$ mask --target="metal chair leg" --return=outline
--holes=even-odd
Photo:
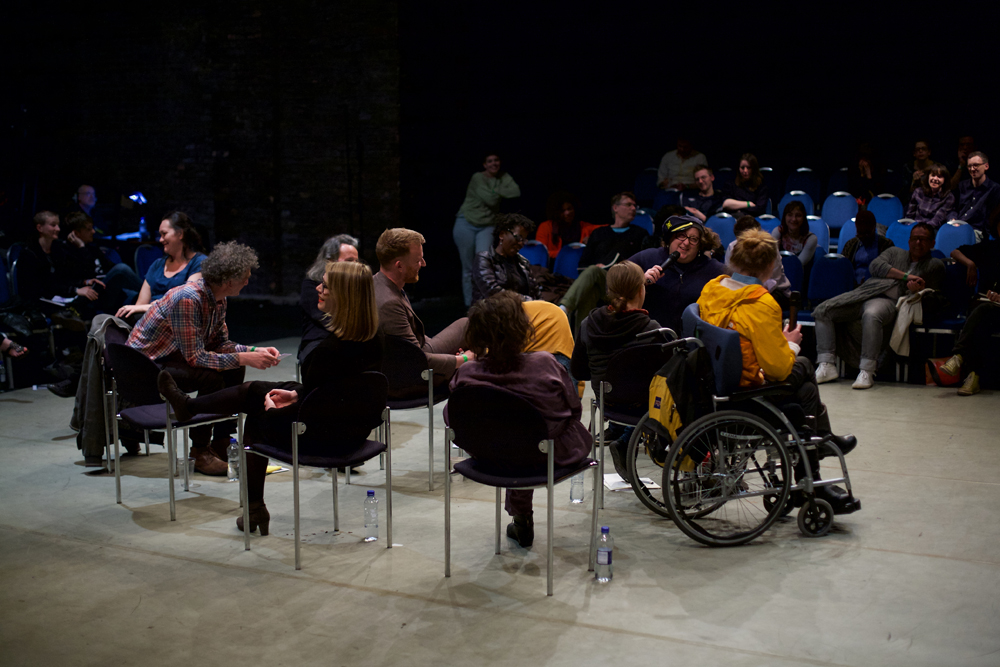
[[[386,453],[386,494],[387,516],[387,549],[391,549],[393,544],[392,535],[392,484],[391,461],[391,449],[387,440],[385,441],[387,446]],[[390,408],[386,407],[384,410],[384,415],[385,433],[388,434],[388,425],[390,414]]]
[[[554,554],[553,538],[554,536],[554,440],[546,440],[548,450],[547,455],[547,494],[548,498],[547,519],[547,596],[553,596],[553,576]]]
[[[597,531],[598,519],[598,509],[597,494],[593,493],[593,502],[591,524],[591,536],[590,543],[589,566],[588,571],[595,571],[596,559]],[[598,477],[598,467],[594,466],[594,481],[595,489],[599,482]]]
[[[600,385],[600,442],[599,446],[600,450],[599,463],[599,476],[602,483],[594,490],[598,497],[599,505],[600,509],[604,509],[603,476],[604,476],[604,464],[606,443],[605,438],[605,417],[604,388],[607,383],[602,381]]]
[[[433,410],[434,402],[433,395],[434,391],[432,370],[426,370],[421,373],[423,379],[426,379],[428,383],[428,432],[429,444],[428,459],[429,463],[428,468],[428,480],[429,490],[434,491],[434,486],[433,478],[434,470],[434,457],[433,453],[434,441],[434,427]],[[450,451],[445,450],[445,470],[446,474],[450,474]]]
[[[445,534],[445,577],[451,577],[450,558],[451,534],[451,514],[450,510],[451,490],[451,479],[450,470],[446,470],[444,486]],[[446,457],[450,449],[451,443],[454,437],[454,432],[451,428],[446,428],[444,442],[444,446]]]
[[[248,483],[246,474],[240,474],[239,480],[240,488],[240,495],[242,506],[244,533],[244,544],[246,552],[250,550],[250,525],[248,495]],[[242,433],[240,439],[239,453],[240,467],[241,473],[247,469],[247,455],[242,443]]]
[[[189,429],[183,429],[184,439],[183,452],[184,454],[182,459],[184,476],[184,482],[183,487],[185,492],[190,492],[190,484],[188,467],[189,449],[190,451],[189,438]]]
[[[335,532],[339,532],[339,479],[334,468],[332,476],[333,490],[332,488],[333,500],[334,528]]]
[[[300,520],[299,477],[298,450],[298,436],[305,431],[305,424],[295,421],[292,425],[293,491],[294,523],[295,551],[295,570],[301,570]]]
[[[168,464],[169,497],[170,517],[170,521],[176,521],[175,496],[174,479],[176,472],[176,458],[175,435],[170,417],[170,405],[166,402],[167,420],[167,426],[165,438],[167,442]]]
[[[501,552],[501,487],[496,487],[495,518],[495,554],[499,555]]]

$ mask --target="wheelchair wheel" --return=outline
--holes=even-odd
[[[812,498],[801,507],[797,519],[799,530],[805,537],[821,537],[829,532],[833,524],[834,512],[830,503],[824,499]]]
[[[656,442],[660,437],[650,426],[648,412],[638,422],[630,440],[627,455],[627,464],[633,489],[642,503],[655,513],[665,517],[669,516],[662,488],[652,488],[641,480],[645,479],[657,481],[662,478],[662,470],[669,442]]]
[[[751,541],[766,531],[785,509],[789,496],[792,469],[788,451],[781,437],[763,421],[747,413],[736,411],[721,411],[700,418],[687,427],[668,452],[663,471],[663,496],[670,516],[682,531],[694,540],[709,546],[734,546]]]

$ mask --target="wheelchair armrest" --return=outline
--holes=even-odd
[[[787,382],[781,382],[760,387],[742,390],[734,392],[727,398],[732,402],[747,400],[759,397],[776,396],[780,396],[793,394],[794,390],[791,384]]]

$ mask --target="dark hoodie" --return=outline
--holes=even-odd
[[[580,333],[575,343],[571,363],[571,370],[574,377],[579,380],[591,380],[593,384],[599,383],[605,375],[610,358],[618,351],[641,343],[636,340],[636,334],[657,329],[661,326],[643,310],[629,310],[616,313],[607,306],[601,306],[594,309],[581,324]]]

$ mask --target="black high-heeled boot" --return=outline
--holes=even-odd
[[[251,501],[249,504],[249,518],[250,522],[249,531],[254,532],[259,526],[261,536],[267,536],[269,533],[269,525],[270,515],[263,501]],[[237,528],[243,533],[244,527],[242,512],[238,517],[236,521]]]
[[[170,404],[178,421],[183,422],[189,421],[192,416],[187,406],[189,398],[187,394],[180,389],[173,378],[167,371],[161,370],[157,377],[157,388],[159,392]]]
[[[533,524],[533,516],[515,515],[512,522],[506,527],[506,533],[508,537],[515,540],[523,548],[528,548],[532,546],[534,537]]]
[[[824,405],[820,414],[816,418],[816,426],[817,434],[825,438],[827,442],[831,442],[835,444],[845,456],[857,446],[857,440],[855,436],[851,434],[840,436],[832,433],[828,412]],[[833,456],[834,452],[829,448],[821,445],[819,449],[819,459],[829,456]]]

